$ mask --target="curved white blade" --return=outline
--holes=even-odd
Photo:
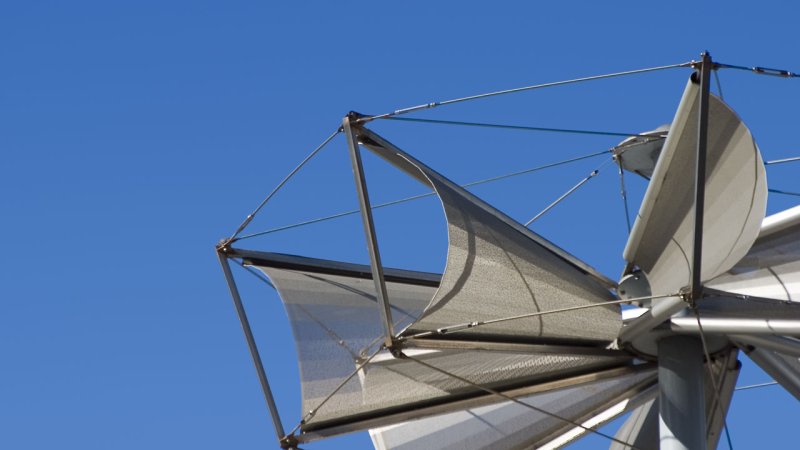
[[[621,163],[623,169],[639,175],[649,180],[652,176],[670,126],[667,124],[659,127],[654,130],[641,133],[636,136],[632,136],[624,140],[613,149],[614,154]]]
[[[359,129],[359,138],[365,147],[391,164],[434,189],[442,202],[448,224],[448,255],[445,269],[439,288],[419,320],[408,327],[402,334],[426,333],[460,324],[516,316],[568,307],[601,304],[613,299],[609,289],[614,286],[588,266],[470,193],[368,129]],[[459,336],[477,339],[586,342],[594,345],[614,341],[622,324],[619,306],[607,304],[602,307],[577,310],[570,314],[530,317],[461,329]]]
[[[690,283],[694,219],[693,215],[694,183],[696,161],[699,87],[690,81],[687,86],[665,143],[624,252],[624,259],[646,273],[653,295],[671,294]],[[726,104],[712,94],[710,101],[703,239],[702,280],[708,280],[728,270],[744,256],[756,238],[764,215],[767,195],[765,170],[761,156],[748,129]]]
[[[748,295],[784,300],[800,301],[800,205],[764,219],[758,239],[746,256],[729,271],[711,281],[708,285],[717,289]]]
[[[571,424],[512,402],[501,403],[370,430],[373,444],[377,450],[413,450],[429,448],[436,449],[480,450],[509,448],[557,448],[582,436],[586,431]],[[656,393],[654,386],[656,376],[654,370],[646,370],[641,372],[553,391],[541,393],[520,399],[525,403],[575,422],[582,422],[585,427],[595,427],[636,406]]]
[[[600,380],[634,377],[647,369],[631,367],[631,356],[623,352],[599,349],[575,349],[547,346],[518,346],[500,351],[487,348],[406,349],[407,358],[396,358],[385,350],[375,353],[381,344],[382,333],[374,286],[368,266],[300,257],[234,249],[231,253],[244,259],[246,264],[260,270],[270,278],[286,308],[295,337],[301,380],[303,411],[315,411],[301,426],[303,442],[327,436],[401,422],[430,415],[502,402],[504,398],[488,394],[478,386],[489,386],[514,398]],[[411,323],[429,301],[439,282],[439,275],[386,268],[384,274],[396,326]],[[579,399],[604,395],[607,389],[581,395]]]

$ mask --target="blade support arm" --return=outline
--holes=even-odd
[[[230,263],[228,260],[228,256],[225,252],[228,247],[222,247],[217,249],[217,254],[230,291],[231,296],[247,342],[249,351],[254,364],[273,424],[276,435],[283,448],[294,448],[290,438],[288,441],[283,427],[275,400],[265,372],[261,357],[250,326],[241,298],[239,291],[230,268]]]
[[[377,301],[380,307],[381,319],[385,333],[384,344],[387,348],[392,348],[394,339],[394,331],[383,267],[379,250],[370,201],[357,137],[351,124],[358,117],[356,113],[349,113],[343,120],[342,126],[345,133],[352,165],[355,182],[366,240],[369,254],[372,276],[375,285]]]
[[[701,279],[702,261],[703,231],[705,199],[706,169],[706,162],[708,134],[709,101],[711,78],[711,72],[713,68],[713,63],[710,55],[707,51],[702,54],[702,61],[697,72],[699,76],[700,90],[698,122],[698,130],[695,179],[694,218],[694,237],[691,272],[691,295],[692,301],[702,295],[702,283]]]

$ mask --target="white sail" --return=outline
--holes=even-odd
[[[800,301],[800,205],[764,219],[759,237],[746,256],[729,271],[713,280],[707,284],[717,289],[748,295],[784,300]]]
[[[456,449],[461,450],[479,450],[499,448],[539,448],[568,434],[576,427],[568,422],[513,402],[507,401],[499,404],[481,407],[371,430],[370,434],[376,450]],[[640,372],[560,390],[538,394],[520,399],[523,403],[548,412],[575,423],[596,417],[597,412],[615,406],[620,414],[628,408],[629,399],[646,391],[656,383],[655,369],[647,369]]]
[[[646,274],[653,295],[671,294],[690,284],[694,221],[693,211],[697,140],[699,86],[691,81],[687,85],[675,117],[672,123],[623,255],[628,262],[639,267]],[[760,225],[764,216],[767,195],[765,171],[760,153],[748,129],[729,106],[711,94],[709,115],[701,280],[707,281],[731,269],[748,251],[758,235]]]
[[[423,332],[479,320],[497,319],[568,307],[592,305],[614,299],[609,290],[612,283],[578,260],[455,184],[421,162],[365,129],[362,144],[379,156],[435,190],[442,202],[448,223],[449,248],[446,266],[439,289],[419,319],[406,330],[405,335]],[[609,305],[565,314],[556,314],[516,320],[464,330],[458,335],[497,339],[517,339],[545,341],[564,339],[571,341],[613,341],[621,326],[621,315],[618,305]]]

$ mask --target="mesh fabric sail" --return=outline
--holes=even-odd
[[[634,358],[624,352],[604,350],[622,327],[619,305],[602,305],[612,298],[613,282],[366,129],[359,129],[358,137],[364,146],[417,180],[433,188],[441,199],[448,222],[449,246],[446,268],[442,276],[386,269],[387,292],[395,329],[408,336],[466,322],[495,319],[576,306],[599,305],[585,310],[514,320],[475,328],[452,334],[459,341],[504,343],[513,346],[502,351],[464,347],[404,351],[436,369],[409,359],[396,359],[380,348],[383,333],[370,267],[289,257],[248,258],[247,262],[263,270],[276,286],[291,320],[297,344],[302,382],[303,410],[312,412],[300,427],[308,440],[321,436],[405,421],[412,418],[503,401],[502,397],[487,394],[480,386],[520,395],[620,375],[614,369],[628,370]],[[569,351],[558,353],[544,345],[571,346]],[[286,259],[297,258],[291,265]]]
[[[574,428],[572,424],[514,402],[507,401],[499,404],[481,407],[373,430],[370,433],[376,450],[448,449],[471,450],[498,448],[538,448]],[[642,371],[559,390],[552,391],[521,398],[522,402],[577,423],[582,422],[607,408],[616,406],[622,412],[632,406],[627,400],[642,393],[656,394],[650,388],[655,385],[656,377],[654,368],[648,368]]]
[[[615,298],[608,290],[615,284],[573,257],[372,132],[364,129],[359,137],[364,146],[396,167],[434,189],[442,202],[447,220],[449,244],[446,268],[439,288],[421,316],[402,334],[409,335],[478,320],[496,319],[561,308],[602,303]],[[615,304],[564,314],[528,318],[473,328],[457,333],[459,338],[552,342],[562,340],[570,342],[607,343],[616,338],[621,325],[620,307]]]
[[[457,379],[420,364],[413,359],[397,359],[385,351],[378,351],[382,342],[382,329],[369,267],[278,255],[243,255],[247,264],[257,267],[269,276],[279,292],[291,321],[297,345],[301,377],[303,409],[314,413],[301,426],[307,440],[342,432],[399,422],[415,417],[503,401],[475,386],[480,385],[519,396],[547,388],[555,382],[560,387],[584,383],[592,379],[615,376],[630,371],[631,357],[621,352],[592,348],[561,354],[532,345],[504,351],[449,349],[410,349],[404,351],[410,356],[461,378]],[[402,326],[419,313],[435,291],[436,275],[386,269],[387,287],[397,325]],[[285,261],[292,261],[294,267],[288,269]]]

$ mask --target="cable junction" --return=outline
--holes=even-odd
[[[720,63],[716,63],[714,67],[720,68],[733,69],[747,71],[762,75],[773,76],[785,78],[800,78],[800,74],[786,70],[761,67],[756,66],[754,67],[742,66]]]

